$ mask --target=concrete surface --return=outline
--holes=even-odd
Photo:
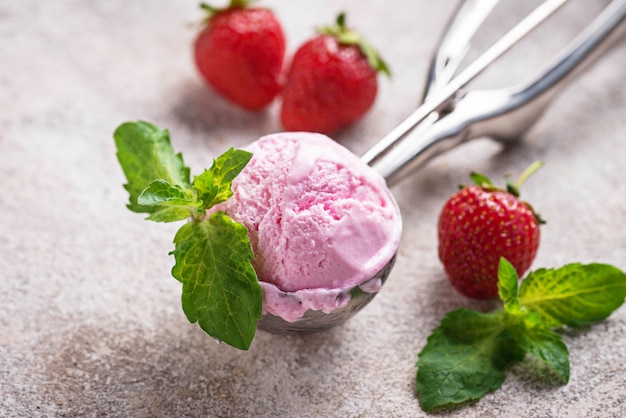
[[[626,269],[626,152],[623,145],[626,137],[626,45],[622,44],[566,90],[520,144],[505,148],[488,140],[478,140],[432,161],[426,168],[393,189],[403,212],[405,228],[399,259],[387,285],[365,310],[341,327],[316,335],[280,336],[259,332],[248,353],[219,345],[186,320],[180,307],[180,284],[170,277],[172,240],[176,225],[155,225],[126,210],[122,174],[115,159],[112,132],[122,121],[144,119],[171,130],[174,146],[185,154],[187,162],[197,174],[229,146],[242,146],[261,135],[278,130],[276,106],[255,115],[231,107],[202,84],[192,65],[190,47],[201,16],[194,1],[4,0],[0,3],[0,372],[0,417],[77,416],[190,417],[415,417],[424,416],[414,392],[414,362],[427,337],[446,312],[457,307],[491,308],[458,295],[449,285],[436,256],[436,221],[440,206],[472,169],[497,177],[505,173],[518,173],[535,159],[545,160],[545,167],[525,185],[524,195],[548,221],[535,267],[557,267],[570,262],[606,262]],[[383,80],[377,105],[362,121],[335,137],[359,155],[399,122],[420,99],[430,53],[455,2],[451,1],[387,1],[267,1],[284,23],[292,53],[316,26],[332,20],[340,10],[380,48],[394,71],[393,80]],[[571,382],[557,387],[542,378],[544,371],[531,361],[511,368],[501,389],[468,406],[439,414],[448,417],[626,417],[626,308],[622,307],[611,318],[589,330],[564,334],[571,355]],[[536,70],[607,1],[578,0],[522,46],[516,58],[506,58],[475,85],[504,85]],[[476,45],[486,44],[534,2],[507,1]]]

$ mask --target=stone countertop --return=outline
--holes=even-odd
[[[203,85],[193,66],[190,49],[201,15],[195,2],[96,0],[27,1],[0,2],[0,272],[0,417],[73,416],[406,417],[424,416],[414,391],[415,361],[428,336],[447,311],[463,306],[485,310],[489,305],[466,299],[451,288],[437,259],[436,224],[440,206],[472,169],[497,178],[506,173],[518,173],[531,162],[541,158],[546,164],[525,186],[524,195],[548,221],[534,267],[557,267],[572,262],[604,262],[626,269],[626,153],[623,142],[626,137],[626,45],[622,43],[564,91],[519,144],[505,147],[482,138],[434,159],[429,165],[392,189],[403,212],[404,234],[397,263],[387,284],[367,308],[345,324],[327,332],[300,336],[278,336],[259,331],[248,353],[215,342],[186,319],[180,307],[180,284],[170,277],[172,238],[177,226],[150,224],[125,208],[124,179],[116,161],[112,132],[122,121],[143,119],[169,129],[174,143],[196,174],[228,147],[245,145],[262,135],[279,130],[276,105],[254,114],[234,108]],[[266,1],[284,23],[290,54],[318,25],[332,21],[340,10],[381,49],[393,72],[392,80],[383,79],[375,108],[359,122],[334,138],[360,155],[413,110],[420,100],[431,52],[456,1],[396,1],[391,11],[387,2],[314,1],[316,2]],[[563,334],[570,351],[571,377],[569,384],[557,387],[541,377],[546,372],[533,361],[511,367],[502,388],[479,401],[438,415],[453,417],[621,417],[626,415],[626,308],[622,307],[605,321],[587,330]],[[475,82],[476,87],[508,85],[532,73],[584,26],[605,1],[574,0],[552,21]],[[534,3],[504,1],[475,45],[484,46]]]

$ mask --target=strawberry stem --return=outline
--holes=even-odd
[[[528,167],[524,170],[524,171],[515,182],[514,185],[519,189],[526,180],[538,170],[543,166],[543,162],[539,160],[533,163]]]

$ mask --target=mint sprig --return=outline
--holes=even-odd
[[[626,294],[626,274],[613,266],[602,264],[570,264],[558,269],[541,269],[533,272],[519,284],[519,278],[513,266],[506,259],[500,259],[498,290],[504,306],[491,313],[481,313],[464,308],[449,312],[429,337],[427,343],[420,353],[417,364],[416,387],[423,410],[429,411],[478,399],[500,387],[505,379],[505,371],[512,364],[521,362],[527,354],[534,356],[554,370],[555,374],[562,383],[568,383],[570,371],[568,350],[560,334],[553,329],[565,326],[576,328],[591,325],[605,319],[625,302]]]
[[[255,334],[257,323],[261,316],[262,291],[250,262],[253,256],[246,229],[243,225],[234,221],[221,211],[213,214],[207,219],[187,223],[180,228],[175,237],[176,248],[173,252],[176,262],[171,274],[182,283],[182,308],[190,323],[197,322],[206,333],[237,348],[244,349],[248,348]]]
[[[184,164],[181,153],[176,154],[171,145],[168,131],[160,129],[153,125],[146,122],[128,122],[119,126],[114,133],[114,138],[117,149],[117,156],[128,182],[124,187],[130,193],[128,207],[131,211],[150,213],[154,212],[157,208],[153,206],[142,206],[137,201],[138,197],[150,184],[154,180],[161,179],[173,185],[177,185],[185,190],[191,189],[190,178],[190,170]]]
[[[193,188],[185,189],[179,185],[172,185],[168,181],[161,179],[157,179],[152,181],[147,188],[143,190],[137,199],[137,204],[146,210],[150,210],[150,214],[147,219],[159,222],[172,222],[188,218],[201,216],[201,206],[202,202],[197,200]]]
[[[118,160],[128,182],[125,187],[129,194],[128,208],[134,212],[149,213],[147,219],[158,222],[171,222],[189,219],[178,231],[174,239],[175,250],[171,252],[176,260],[171,274],[182,283],[182,308],[189,321],[198,324],[209,335],[234,347],[245,350],[249,348],[262,312],[262,291],[251,263],[253,252],[245,226],[233,220],[221,211],[206,217],[207,209],[232,197],[231,182],[250,161],[252,154],[242,150],[230,149],[213,161],[213,165],[190,181],[190,169],[184,165],[182,154],[175,153],[171,145],[169,132],[146,122],[128,122],[119,126],[114,134]]]
[[[556,327],[564,325],[575,328],[591,325],[605,319],[624,302],[626,291],[626,285],[624,281],[624,273],[616,267],[594,263],[589,265],[573,264],[565,266],[558,270],[546,269],[541,269],[531,273],[522,283],[519,294],[520,302],[538,312],[549,325]]]
[[[417,379],[417,389],[423,409],[428,411],[443,405],[460,403],[473,399],[477,399],[498,388],[505,379],[505,370],[511,357],[519,361],[520,359],[516,352],[507,348],[512,345],[510,334],[504,324],[501,312],[485,314],[467,309],[458,309],[447,314],[440,326],[433,331],[419,357]]]

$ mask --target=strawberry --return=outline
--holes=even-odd
[[[299,47],[294,55],[281,93],[282,101],[280,116],[282,125],[286,130],[297,131],[309,131],[329,134],[356,121],[372,107],[377,94],[377,73],[382,72],[389,75],[389,70],[385,63],[361,35],[345,26],[345,15],[340,13],[335,26],[322,28],[317,35],[307,41]]]
[[[275,16],[269,9],[248,7],[249,0],[231,0],[230,5],[222,9],[216,9],[204,3],[200,6],[209,12],[209,16],[204,27],[195,40],[194,49],[195,63],[204,80],[218,92],[232,102],[248,110],[259,110],[271,103],[280,91],[280,77],[285,53],[286,43],[282,28]]]
[[[504,257],[514,266],[520,277],[529,269],[536,255],[540,239],[539,225],[543,222],[530,205],[519,200],[519,188],[526,178],[540,167],[541,163],[537,162],[530,166],[515,183],[507,182],[507,190],[497,189],[487,177],[476,173],[472,174],[472,178],[476,184],[462,188],[447,201],[441,212],[438,225],[439,245],[439,257],[451,282],[458,291],[469,297],[481,299],[493,298],[497,296],[498,268],[500,258]]]

